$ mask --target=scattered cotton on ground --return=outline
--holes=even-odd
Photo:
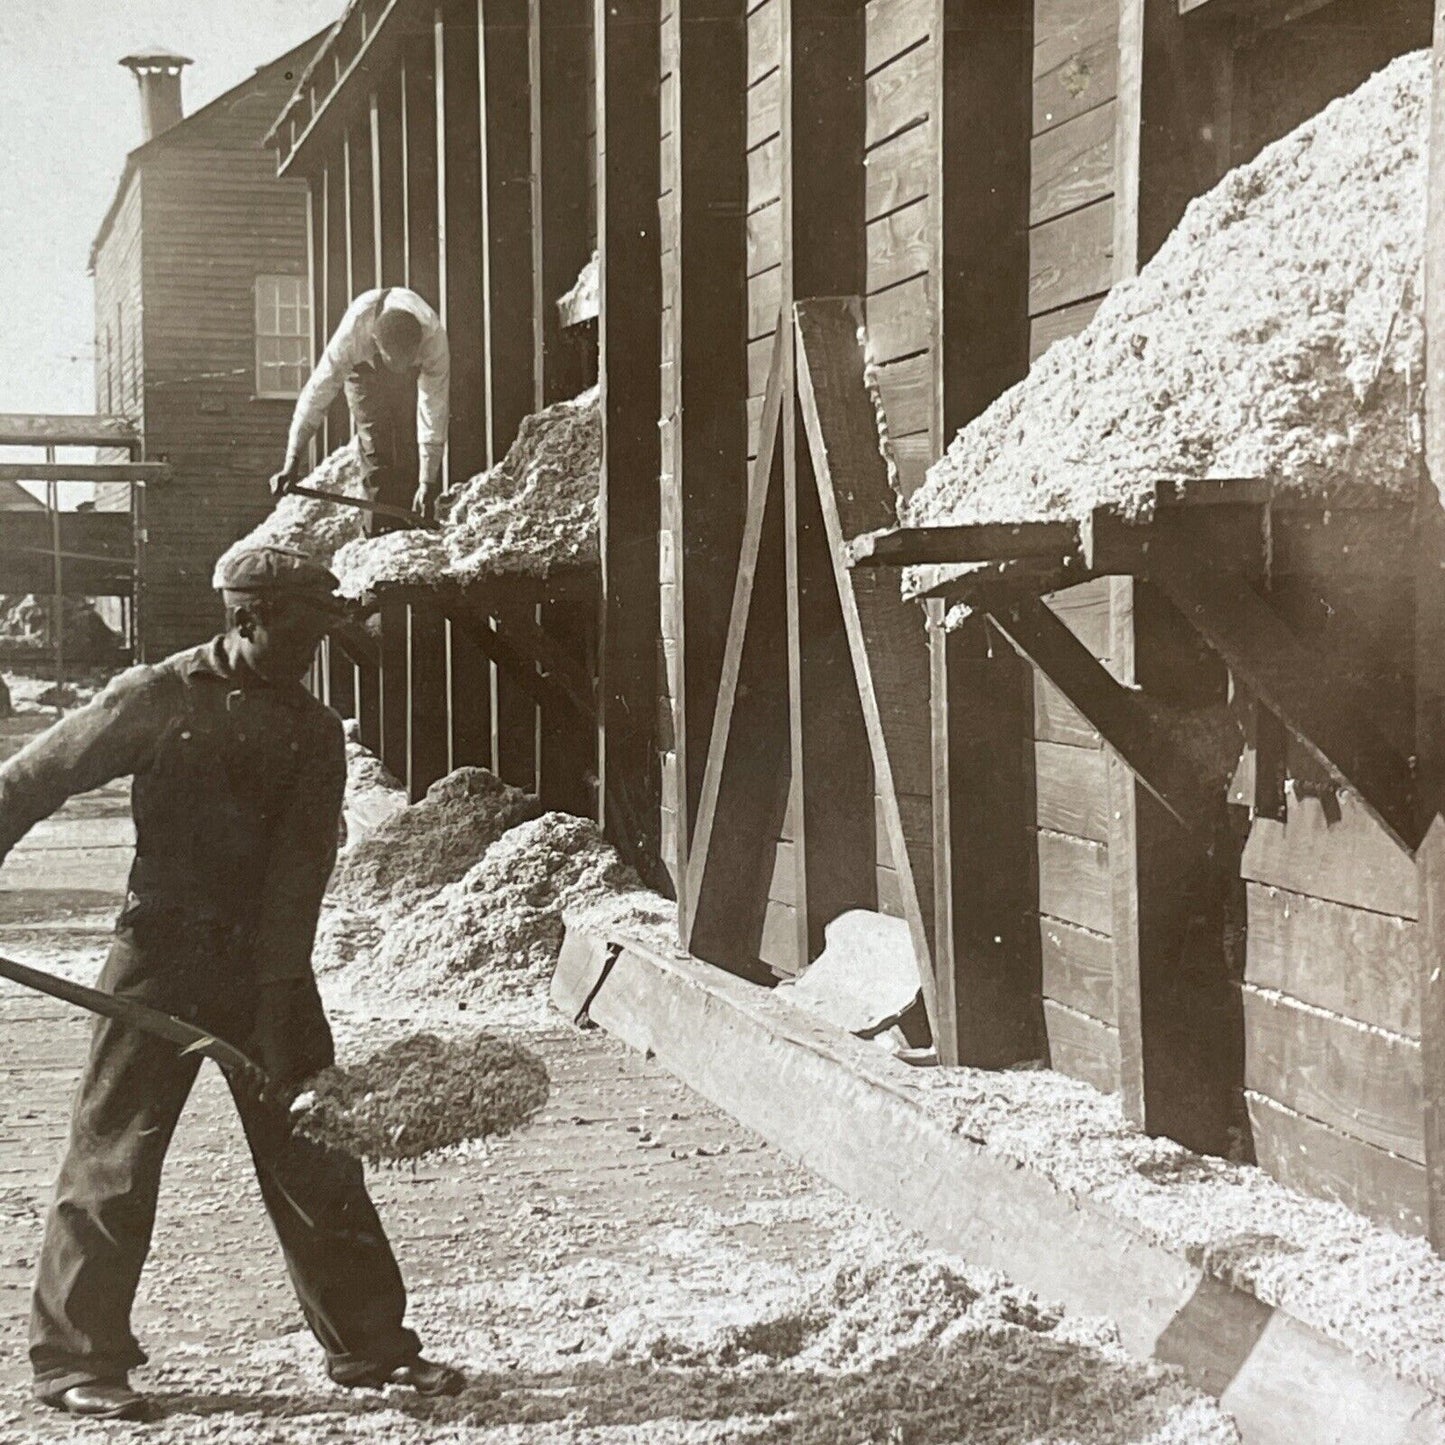
[[[399,531],[350,543],[333,559],[346,597],[369,598],[381,584],[463,584],[500,573],[544,577],[561,570],[595,565],[598,554],[598,507],[601,458],[599,391],[594,387],[573,400],[561,402],[525,419],[504,460],[443,499],[441,531]]]
[[[302,552],[330,566],[338,549],[364,535],[366,512],[354,507],[291,494],[282,498],[268,516],[255,529],[228,548],[215,565],[217,573],[233,554],[250,546],[271,545]],[[365,497],[361,467],[354,441],[333,452],[302,483],[307,487],[353,497]]]
[[[1153,482],[1161,478],[1263,478],[1299,491],[1335,495],[1347,488],[1408,493],[1416,481],[1408,418],[1417,401],[1423,357],[1422,280],[1430,71],[1428,53],[1404,56],[1192,202],[1177,229],[1137,278],[1116,286],[1084,333],[1052,345],[1024,379],[959,434],[901,513],[906,525],[1086,518],[1097,505],[1136,515],[1149,504]]]

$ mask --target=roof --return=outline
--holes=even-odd
[[[135,176],[146,161],[169,147],[186,143],[188,130],[193,129],[199,121],[231,103],[244,91],[260,80],[263,84],[282,75],[289,68],[294,68],[305,58],[309,59],[322,40],[331,33],[332,27],[328,27],[276,59],[255,69],[251,75],[158,136],[133,149],[128,155],[114,194],[91,247],[89,265],[93,273],[99,252],[105,243]],[[259,135],[255,138],[259,147],[262,139]]]
[[[43,504],[27,490],[17,482],[6,480],[0,480],[0,512],[45,511]]]
[[[348,0],[340,16],[323,34],[318,36],[316,49],[309,62],[302,72],[285,104],[264,137],[264,144],[272,144],[279,134],[283,125],[296,107],[321,62],[332,51],[352,14],[358,9],[362,0]]]

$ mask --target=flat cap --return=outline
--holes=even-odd
[[[339,609],[342,605],[334,595],[339,584],[336,576],[326,567],[303,552],[271,545],[256,545],[225,554],[218,563],[213,578],[213,588],[222,593],[300,596]]]

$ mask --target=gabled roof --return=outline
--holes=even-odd
[[[201,124],[235,102],[241,95],[257,85],[267,85],[280,81],[288,69],[293,70],[310,60],[319,45],[332,32],[329,26],[292,50],[255,70],[250,76],[158,136],[138,146],[129,153],[115,192],[91,248],[89,262],[92,273],[100,251],[108,237],[135,175],[147,160],[170,147],[187,144]],[[283,94],[290,94],[291,82],[284,82]],[[255,143],[260,147],[263,138],[258,132]]]

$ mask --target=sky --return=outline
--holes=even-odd
[[[88,273],[89,248],[120,178],[127,152],[142,141],[138,92],[134,78],[116,62],[138,48],[160,44],[196,60],[184,73],[184,107],[190,114],[338,18],[345,0],[0,0],[0,225],[0,412],[94,412],[92,283]]]

